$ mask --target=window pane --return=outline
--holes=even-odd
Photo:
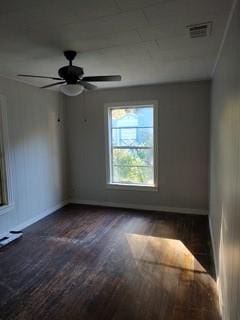
[[[3,181],[2,176],[1,165],[0,167],[0,205],[2,205],[4,201],[3,200]]]
[[[153,166],[153,150],[151,149],[124,149],[114,148],[112,152],[112,157],[113,165],[128,166]]]
[[[0,129],[0,205],[3,205],[4,204],[3,189],[3,152],[1,142],[2,144],[2,136],[1,127]],[[1,122],[1,118],[0,120]]]
[[[153,183],[153,168],[151,167],[129,167],[113,166],[113,181],[111,182],[118,183],[133,184],[137,184],[152,185]]]
[[[112,145],[115,146],[143,146],[152,147],[153,145],[153,128],[116,128],[112,129]]]
[[[111,109],[111,126],[115,128],[122,127],[153,127],[153,107],[149,107],[145,107],[116,109]]]

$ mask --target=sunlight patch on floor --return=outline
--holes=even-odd
[[[157,237],[135,234],[125,234],[134,259],[137,261],[157,265],[168,268],[177,269],[181,271],[189,272],[202,273],[207,273],[206,269],[200,264],[194,256],[183,243],[183,242],[179,240]]]
[[[156,289],[169,294],[175,297],[175,301],[178,301],[179,305],[185,304],[189,305],[190,303],[194,307],[200,306],[207,303],[200,300],[204,297],[214,309],[218,310],[218,297],[216,283],[205,267],[199,262],[191,251],[180,240],[128,233],[126,237],[130,250],[132,256],[135,264],[136,270],[146,285],[146,288],[150,282]]]

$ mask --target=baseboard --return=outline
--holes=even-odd
[[[125,203],[107,202],[103,201],[85,200],[74,198],[70,199],[69,198],[69,203],[77,204],[94,205],[98,206],[115,207],[120,208],[133,209],[151,211],[165,212],[176,213],[189,214],[204,215],[208,215],[208,211],[206,210],[199,209],[185,208],[171,207],[163,206],[147,205],[133,204]]]
[[[16,230],[22,230],[31,225],[35,223],[49,215],[53,213],[59,209],[63,207],[69,203],[69,201],[65,200],[67,201],[63,201],[52,207],[45,210],[36,216],[18,225],[11,229]]]

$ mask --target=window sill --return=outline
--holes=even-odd
[[[158,191],[158,187],[157,186],[141,185],[136,185],[122,184],[112,183],[108,183],[107,186],[108,189],[124,190],[131,191]]]
[[[14,204],[12,203],[5,205],[1,205],[0,208],[0,217],[3,213],[4,214],[10,211],[14,208]]]

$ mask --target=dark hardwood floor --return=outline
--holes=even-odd
[[[183,320],[218,320],[218,300],[210,250],[210,242],[207,217],[145,212],[123,209],[69,205],[25,230],[22,239],[0,250],[0,320],[7,320],[63,320]]]

